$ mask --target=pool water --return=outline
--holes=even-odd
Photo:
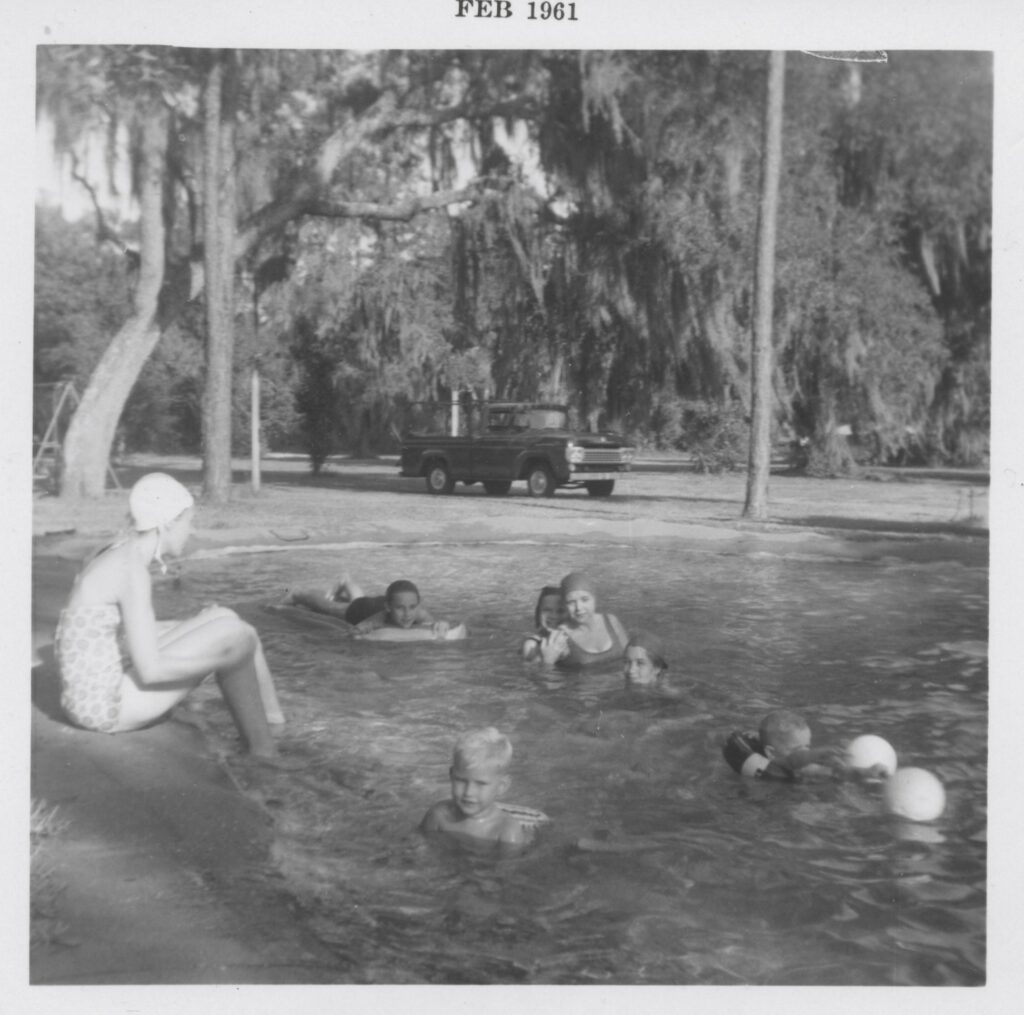
[[[311,929],[336,954],[339,979],[357,983],[737,984],[979,984],[985,981],[987,678],[987,546],[953,555],[917,544],[913,558],[865,554],[858,558],[659,545],[360,545],[192,559],[160,592],[161,613],[185,612],[212,601],[234,606],[259,627],[289,722],[281,737],[282,751],[310,756],[308,771],[267,775],[254,788],[277,823],[272,875],[297,901]],[[848,782],[797,786],[744,781],[722,759],[721,743],[732,729],[755,727],[763,713],[782,706],[805,713],[819,745],[877,733],[895,746],[902,764],[928,768],[946,784],[947,810],[934,824],[914,825],[884,816],[879,789]],[[663,636],[678,698],[627,696],[619,667],[579,676],[537,671],[517,657],[539,586],[585,568],[603,589],[603,608]],[[415,827],[430,804],[447,796],[451,745],[460,732],[489,724],[508,734],[515,748],[509,801],[544,810],[552,819],[528,854],[506,860],[423,839]],[[302,620],[263,608],[288,585],[326,587],[345,570],[375,592],[396,576],[415,580],[435,617],[466,621],[471,635],[465,642],[396,645],[346,640],[327,622]],[[188,705],[214,739],[233,745],[232,725],[211,681]]]

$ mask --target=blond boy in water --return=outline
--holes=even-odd
[[[503,850],[515,851],[528,845],[533,838],[534,828],[500,807],[499,800],[507,792],[510,782],[508,771],[513,751],[509,739],[493,727],[466,733],[456,742],[450,771],[451,797],[434,804],[427,812],[420,825],[422,832],[438,832],[475,844],[491,842]]]

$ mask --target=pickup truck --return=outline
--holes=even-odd
[[[525,480],[530,497],[550,497],[557,487],[584,487],[590,495],[603,498],[612,494],[616,480],[629,470],[637,449],[617,434],[579,432],[570,428],[568,411],[565,405],[511,402],[476,405],[461,412],[463,426],[457,436],[411,429],[402,436],[400,474],[405,477],[423,477],[429,494],[451,494],[456,481],[468,485],[480,482],[489,496],[507,495],[513,481]]]

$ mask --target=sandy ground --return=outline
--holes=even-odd
[[[36,984],[344,983],[329,954],[306,934],[285,893],[268,878],[272,829],[269,817],[240,791],[194,729],[174,719],[133,734],[111,737],[74,730],[60,718],[51,647],[53,625],[79,560],[120,527],[125,516],[127,494],[115,491],[100,501],[73,509],[51,497],[36,498],[33,522],[33,647],[40,664],[32,670],[32,797],[57,806],[65,827],[45,842],[41,852],[60,891],[49,922],[50,940],[30,950],[30,982]],[[695,476],[682,461],[643,460],[611,499],[592,499],[581,491],[559,491],[553,499],[531,500],[518,483],[509,497],[488,499],[479,488],[458,488],[452,497],[428,497],[421,481],[399,479],[394,461],[333,462],[321,477],[310,478],[303,461],[284,456],[264,462],[260,495],[250,492],[247,474],[240,472],[230,505],[202,507],[193,553],[211,553],[234,547],[360,542],[623,541],[659,539],[857,553],[913,553],[916,543],[941,541],[952,555],[987,547],[988,476],[978,473],[932,474],[880,471],[865,479],[829,481],[782,475],[773,477],[769,520],[757,523],[741,520],[744,476]],[[125,485],[156,466],[198,485],[200,465],[193,459],[139,459],[121,472]]]

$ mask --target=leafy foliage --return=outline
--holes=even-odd
[[[248,244],[239,260],[235,421],[247,423],[246,377],[257,360],[265,377],[264,429],[274,444],[304,443],[316,468],[334,450],[363,454],[391,446],[391,425],[411,401],[450,397],[453,388],[495,397],[564,399],[593,424],[612,419],[655,446],[690,447],[710,468],[744,461],[735,451],[749,404],[749,344],[765,66],[763,54],[699,52],[377,52],[266,51],[237,57],[238,225]],[[809,467],[833,475],[853,467],[836,429],[851,427],[858,453],[876,461],[983,462],[988,440],[991,220],[991,57],[980,53],[891,53],[889,64],[862,66],[796,57],[789,61],[775,308],[776,418],[810,442]],[[195,256],[199,152],[195,99],[204,53],[155,47],[54,47],[43,52],[40,99],[57,111],[63,147],[92,126],[109,133],[158,100],[175,110],[167,198],[174,265]],[[68,369],[85,372],[126,301],[115,297],[113,261],[90,261],[79,245],[62,250],[40,230],[36,368],[43,377]],[[179,440],[197,447],[202,338],[186,282],[177,315],[125,412],[125,427],[138,444]],[[471,197],[435,212],[391,216],[388,208],[464,186]]]

